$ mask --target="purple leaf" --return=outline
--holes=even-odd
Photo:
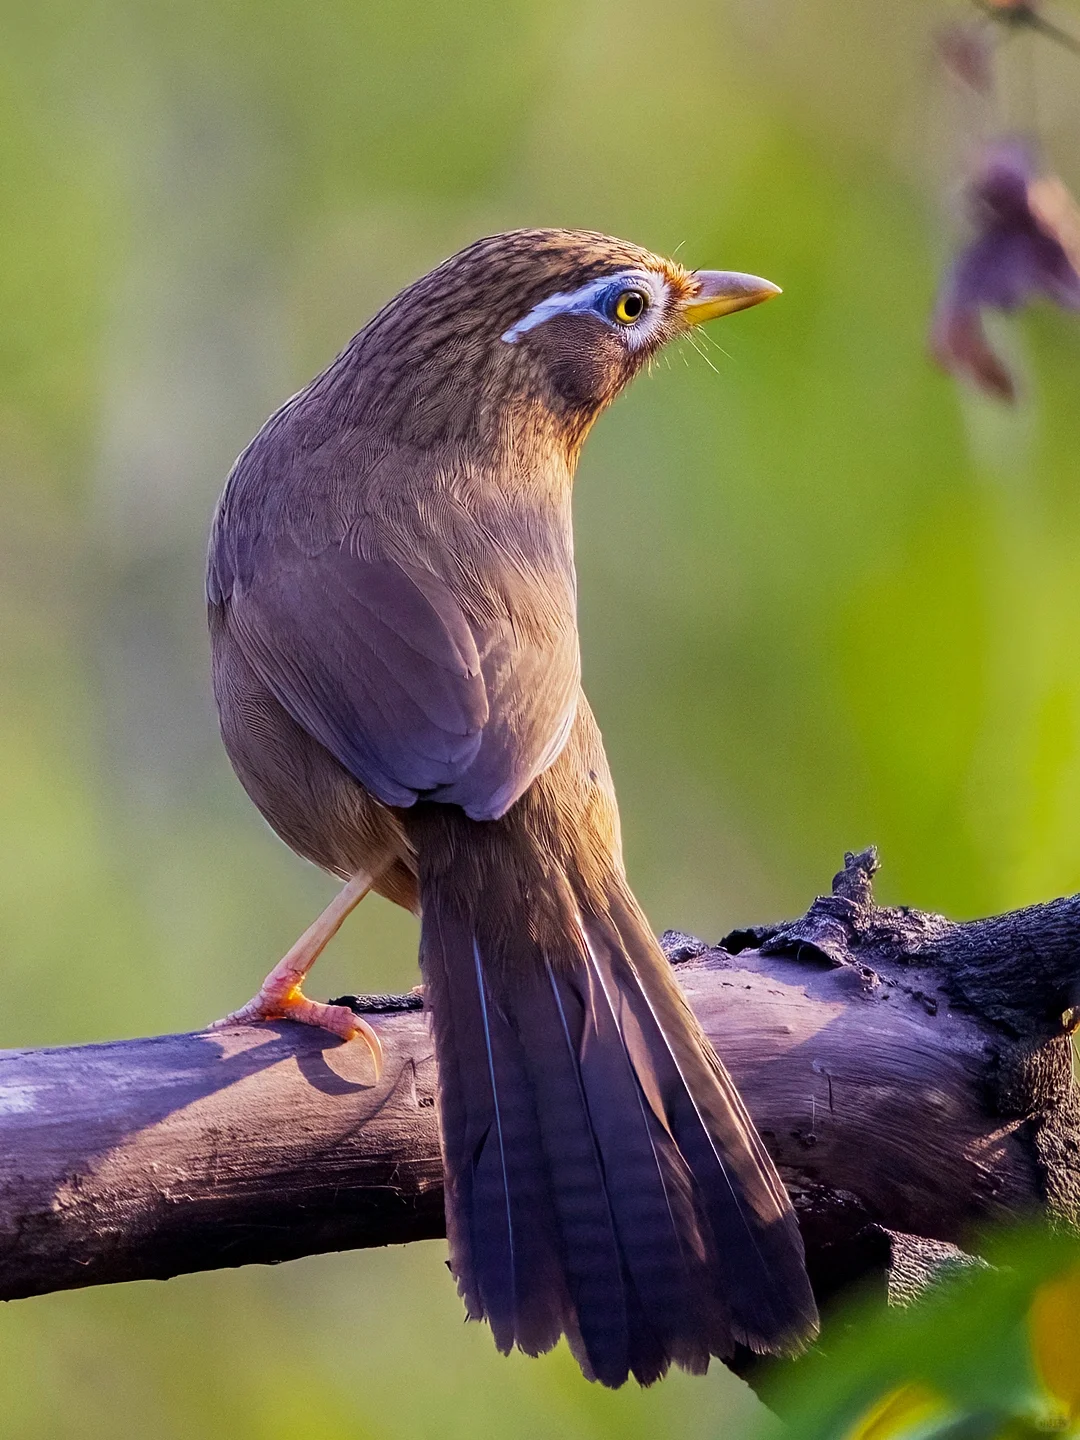
[[[1016,382],[987,339],[981,314],[986,308],[1011,313],[1041,295],[1062,309],[1080,310],[1080,274],[1073,260],[1080,259],[1080,212],[1063,184],[1054,177],[1037,178],[1033,154],[1021,141],[1001,141],[987,150],[967,192],[973,233],[946,273],[934,308],[929,344],[935,360],[950,373],[970,379],[980,390],[1010,402],[1016,399]]]

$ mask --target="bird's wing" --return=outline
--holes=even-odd
[[[407,806],[422,797],[460,804],[475,820],[500,816],[562,749],[576,709],[578,678],[576,630],[555,624],[541,644],[516,622],[512,600],[470,613],[448,581],[420,563],[364,555],[348,534],[314,553],[278,533],[271,546],[254,537],[238,573],[226,539],[219,531],[211,545],[210,593],[250,665],[280,704],[362,784],[387,805]]]

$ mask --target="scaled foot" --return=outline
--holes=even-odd
[[[258,994],[244,1006],[212,1024],[209,1029],[220,1029],[232,1026],[285,1019],[325,1029],[345,1040],[360,1038],[368,1045],[374,1059],[377,1076],[382,1070],[382,1048],[377,1033],[370,1024],[346,1006],[312,1001],[296,985],[284,990],[265,985]]]

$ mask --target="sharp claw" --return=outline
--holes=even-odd
[[[376,1081],[380,1078],[383,1066],[383,1050],[377,1032],[363,1017],[343,1006],[310,1001],[300,993],[294,992],[287,996],[260,996],[243,1007],[208,1026],[208,1030],[218,1030],[235,1026],[286,1019],[324,1029],[347,1042],[360,1038],[367,1046],[373,1060]]]
[[[354,1015],[356,1025],[355,1038],[360,1038],[367,1044],[373,1060],[376,1082],[380,1079],[383,1067],[383,1049],[377,1033],[373,1027],[361,1017]]]

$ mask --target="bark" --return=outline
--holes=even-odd
[[[831,891],[793,923],[732,932],[716,947],[671,931],[663,940],[686,994],[734,1075],[799,1208],[814,1283],[822,1299],[860,1276],[877,1275],[895,1297],[913,1292],[939,1265],[959,1259],[987,1223],[1037,1211],[1074,1224],[1080,1219],[1080,1115],[1072,1082],[1070,1027],[1080,999],[1080,897],[960,925],[917,910],[880,908],[873,903],[874,851],[849,856]],[[444,1233],[432,1049],[420,1000],[407,996],[355,999],[381,1035],[387,1063],[377,1084],[367,1049],[291,1023],[0,1055],[0,1299],[61,1289],[252,1263],[274,1263],[317,1252],[404,1242]]]

